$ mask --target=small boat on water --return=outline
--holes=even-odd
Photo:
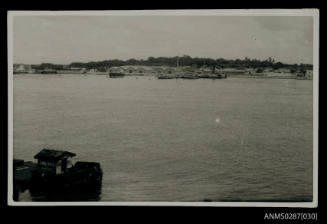
[[[57,70],[51,69],[45,69],[41,71],[41,74],[58,74]]]
[[[199,74],[198,77],[202,79],[207,79],[211,78],[210,74],[205,73],[203,74]]]
[[[158,75],[158,79],[174,79],[175,77],[171,75]]]
[[[207,73],[199,74],[198,77],[204,79],[220,79],[227,78],[227,75],[223,73],[220,73],[217,72],[213,73]]]
[[[197,79],[200,77],[195,73],[184,73],[186,74],[182,74],[180,77],[180,78],[185,79]]]
[[[13,163],[14,173],[14,179],[13,183],[14,187],[14,200],[19,200],[19,192],[23,192],[28,189],[32,192],[40,191],[45,192],[52,192],[69,190],[86,187],[88,188],[101,186],[103,173],[100,164],[96,162],[87,162],[79,161],[73,164],[71,160],[76,154],[67,151],[63,151],[48,149],[44,149],[34,156],[38,163],[26,162],[23,160],[14,159]]]
[[[218,70],[217,71],[215,66],[213,66],[212,70],[206,70],[199,73],[201,74],[198,74],[199,79],[200,78],[207,79],[220,79],[227,78],[227,75]]]
[[[227,78],[227,75],[223,73],[213,73],[215,74],[211,74],[210,77],[212,79],[220,79]]]
[[[125,76],[125,74],[120,72],[110,72],[109,75],[110,78],[121,78]]]

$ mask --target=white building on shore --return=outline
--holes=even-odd
[[[30,66],[32,65],[22,64],[14,64],[13,68],[13,72],[17,74],[18,73],[32,73],[33,71],[32,67]]]

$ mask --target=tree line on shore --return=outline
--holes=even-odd
[[[192,57],[185,55],[181,57],[150,57],[145,60],[141,59],[139,60],[135,59],[121,60],[117,59],[82,63],[84,62],[74,62],[67,65],[56,64],[48,63],[44,63],[37,65],[32,65],[32,69],[48,69],[63,70],[69,68],[77,68],[96,69],[99,71],[105,71],[108,67],[123,66],[131,65],[148,66],[169,66],[173,67],[180,66],[191,66],[199,68],[203,66],[213,67],[218,68],[232,68],[241,69],[250,68],[259,69],[270,68],[274,69],[287,68],[294,71],[313,69],[311,64],[286,64],[281,62],[277,62],[271,58],[265,59],[267,60],[250,59],[246,57],[243,59],[228,59],[218,58],[219,59]]]

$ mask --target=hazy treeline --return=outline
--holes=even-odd
[[[93,62],[88,62],[84,63],[80,62],[74,62],[68,65],[53,64],[47,63],[43,63],[39,65],[32,65],[32,68],[37,69],[53,69],[60,70],[74,67],[75,68],[80,68],[93,69],[104,70],[109,67],[118,66],[131,65],[154,66],[170,66],[174,67],[178,66],[191,66],[198,67],[206,66],[220,68],[240,68],[238,69],[247,68],[271,68],[276,69],[283,68],[287,68],[295,70],[301,70],[312,69],[312,65],[308,64],[287,64],[279,62],[275,62],[275,60],[271,58],[265,60],[251,59],[248,58],[231,60],[220,58],[219,59],[191,57],[186,55],[182,57],[150,57],[145,60],[141,59],[139,60],[135,59],[123,60],[116,59]]]

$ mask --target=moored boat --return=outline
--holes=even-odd
[[[211,74],[210,77],[210,78],[215,79],[220,79],[227,78],[227,75],[223,73],[213,73],[215,74]]]
[[[198,79],[199,77],[197,74],[193,73],[184,73],[186,74],[182,74],[180,77],[183,79]]]
[[[41,74],[57,74],[57,70],[51,69],[45,69],[41,71]]]
[[[25,162],[22,160],[14,160],[14,200],[18,200],[19,196],[19,192],[28,189],[32,192],[53,192],[69,190],[86,187],[88,188],[101,186],[103,173],[100,164],[96,162],[87,162],[79,161],[73,164],[71,160],[76,154],[67,151],[63,151],[48,149],[44,149],[34,156],[38,163],[29,162]]]
[[[110,72],[109,75],[110,78],[121,78],[125,76],[125,74],[120,72]]]
[[[172,79],[176,78],[172,75],[160,74],[162,75],[158,75],[157,78],[160,79]]]

